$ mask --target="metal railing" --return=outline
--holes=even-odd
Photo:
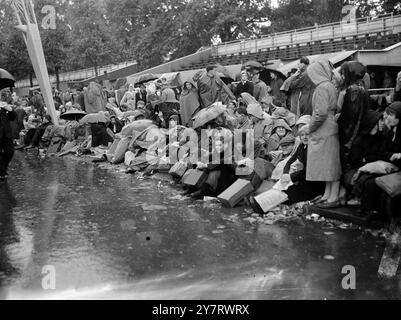
[[[217,45],[213,47],[214,55],[220,56],[244,53],[253,53],[263,49],[289,46],[318,41],[359,36],[379,33],[384,32],[401,33],[401,15],[394,15],[392,14],[375,18],[367,17],[349,21],[350,22],[343,21],[321,25],[281,32],[255,39],[249,39],[237,40]]]
[[[96,75],[94,68],[88,68],[86,69],[82,69],[70,72],[60,73],[59,78],[60,76],[60,82],[77,81],[86,79],[97,76]],[[98,75],[102,75],[105,72],[109,73],[110,72],[136,64],[136,61],[130,61],[122,63],[118,64],[110,65],[103,66],[98,68]],[[20,80],[15,82],[15,87],[18,88],[30,87],[30,79]],[[50,79],[52,84],[56,83],[56,76],[51,74]],[[33,86],[37,86],[38,84],[37,80],[33,78]]]

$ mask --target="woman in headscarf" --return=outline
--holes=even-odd
[[[342,66],[340,71],[346,90],[341,110],[341,114],[338,120],[340,144],[341,161],[343,170],[348,170],[350,165],[349,160],[356,138],[360,135],[362,123],[369,107],[370,100],[369,95],[364,86],[363,79],[366,73],[366,69],[365,66],[358,62],[353,61],[351,62],[345,62]]]
[[[335,116],[337,107],[337,90],[332,82],[333,72],[333,67],[327,59],[313,63],[307,70],[308,75],[316,86],[312,100],[312,106],[313,112],[309,130],[310,132],[308,148],[308,157],[306,175],[306,180],[313,182],[326,182],[326,189],[324,194],[320,201],[319,206],[323,208],[333,208],[339,206],[340,180],[342,172],[340,158],[340,147],[338,133],[338,126],[335,120]]]
[[[192,118],[193,118],[194,114],[200,110],[199,94],[194,84],[189,81],[184,83],[183,88],[180,99],[180,113],[182,125],[189,126]]]

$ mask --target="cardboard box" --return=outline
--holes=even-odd
[[[180,161],[173,165],[174,166],[170,169],[169,174],[173,177],[178,179],[182,179],[188,168],[188,164],[185,162]]]
[[[220,195],[218,196],[218,200],[224,205],[233,208],[243,200],[243,199],[254,191],[254,188],[251,182],[247,180],[241,179],[240,179],[236,181],[236,182]]]
[[[184,176],[182,182],[182,184],[186,186],[191,187],[198,189],[200,189],[202,186],[206,181],[208,177],[208,174],[202,171],[194,169],[190,169]]]

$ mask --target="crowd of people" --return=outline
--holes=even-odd
[[[218,75],[218,66],[209,66],[179,88],[171,86],[165,78],[135,86],[130,84],[126,92],[103,89],[97,82],[73,92],[54,92],[54,99],[60,119],[57,125],[53,124],[39,93],[35,92],[30,99],[16,97],[6,90],[2,92],[0,111],[0,180],[6,180],[8,164],[12,157],[14,143],[20,149],[56,147],[54,152],[63,155],[71,151],[77,154],[96,153],[98,161],[125,162],[131,172],[143,171],[148,174],[160,170],[185,168],[181,174],[173,176],[184,179],[197,172],[203,177],[195,186],[186,184],[186,194],[198,200],[206,196],[217,197],[241,178],[238,168],[248,167],[255,171],[255,161],[264,161],[264,170],[257,172],[263,180],[278,182],[287,196],[286,204],[310,201],[322,209],[336,208],[346,204],[358,207],[360,212],[372,217],[388,212],[388,203],[394,216],[400,207],[400,195],[390,197],[376,180],[401,169],[401,72],[397,78],[394,93],[387,105],[377,108],[368,93],[371,78],[362,64],[354,61],[346,62],[336,70],[328,60],[322,60],[310,64],[308,58],[302,57],[297,68],[286,80],[273,71],[267,84],[261,78],[262,69],[254,66],[243,67],[237,81],[227,83]],[[227,138],[241,130],[241,143],[232,145]],[[244,155],[248,149],[253,151],[239,160],[233,157],[234,149]],[[249,200],[256,210],[260,210],[253,196],[248,194]],[[208,137],[206,147],[201,139],[192,139],[204,135]],[[80,117],[80,113],[93,115],[91,119]],[[255,183],[254,192],[261,186]]]

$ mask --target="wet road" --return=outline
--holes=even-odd
[[[397,299],[401,297],[400,279],[384,280],[378,278],[377,272],[385,245],[384,241],[357,230],[343,230],[305,221],[282,222],[273,226],[252,224],[245,220],[249,215],[242,209],[230,210],[222,208],[217,204],[181,200],[177,195],[182,189],[171,181],[143,180],[81,162],[64,159],[39,160],[19,152],[11,165],[9,185],[0,185],[0,298],[6,299],[249,299]],[[351,264],[356,268],[356,291],[342,290],[342,267]],[[43,290],[44,266],[53,266],[55,271],[55,290]],[[335,260],[328,260],[324,257],[332,256]]]

